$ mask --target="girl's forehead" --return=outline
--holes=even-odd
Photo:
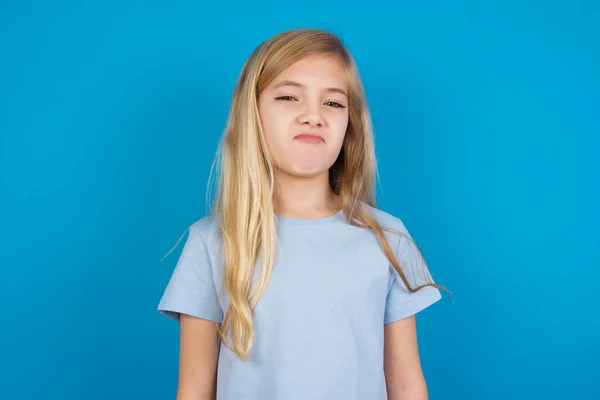
[[[277,87],[287,85],[300,87],[325,84],[330,86],[347,87],[348,79],[348,74],[346,69],[342,62],[336,57],[312,56],[298,61],[282,71],[273,81],[271,87]]]

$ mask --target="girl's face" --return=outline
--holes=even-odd
[[[326,173],[336,160],[340,152],[348,123],[348,90],[347,73],[341,61],[335,57],[310,56],[295,63],[280,73],[260,95],[258,101],[259,112],[266,141],[276,169],[293,176],[308,177]]]

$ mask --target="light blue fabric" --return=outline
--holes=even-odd
[[[326,218],[307,220],[277,216],[278,244],[273,272],[269,285],[255,310],[255,339],[250,359],[244,362],[222,344],[219,357],[217,392],[217,400],[372,400],[386,399],[383,363],[384,324],[409,317],[441,299],[439,289],[426,287],[412,294],[408,292],[394,268],[385,256],[372,232],[347,224],[342,211]],[[177,320],[181,312],[212,321],[221,321],[228,301],[224,296],[219,300],[222,255],[216,218],[210,215],[193,224],[179,260],[158,307],[159,312]],[[401,220],[381,210],[368,207],[380,224],[401,231],[409,237],[386,233],[411,286],[425,283],[429,274],[424,272],[422,259]]]

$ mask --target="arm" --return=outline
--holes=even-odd
[[[416,329],[416,321],[414,315],[392,323],[386,324],[384,328],[384,366],[387,385],[387,391],[389,400],[428,400],[428,392],[426,382],[423,374],[419,356]]]
[[[214,322],[184,314],[180,315],[180,350],[179,373],[177,395],[176,400],[214,400],[216,396],[216,383],[219,348],[218,324]]]

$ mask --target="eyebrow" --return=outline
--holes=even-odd
[[[294,81],[288,80],[283,80],[275,85],[273,88],[274,89],[284,86],[293,86],[295,87],[302,88],[305,86],[302,84]],[[330,87],[325,89],[326,92],[339,93],[347,97],[349,97],[348,96],[347,92],[343,89],[338,87]]]

